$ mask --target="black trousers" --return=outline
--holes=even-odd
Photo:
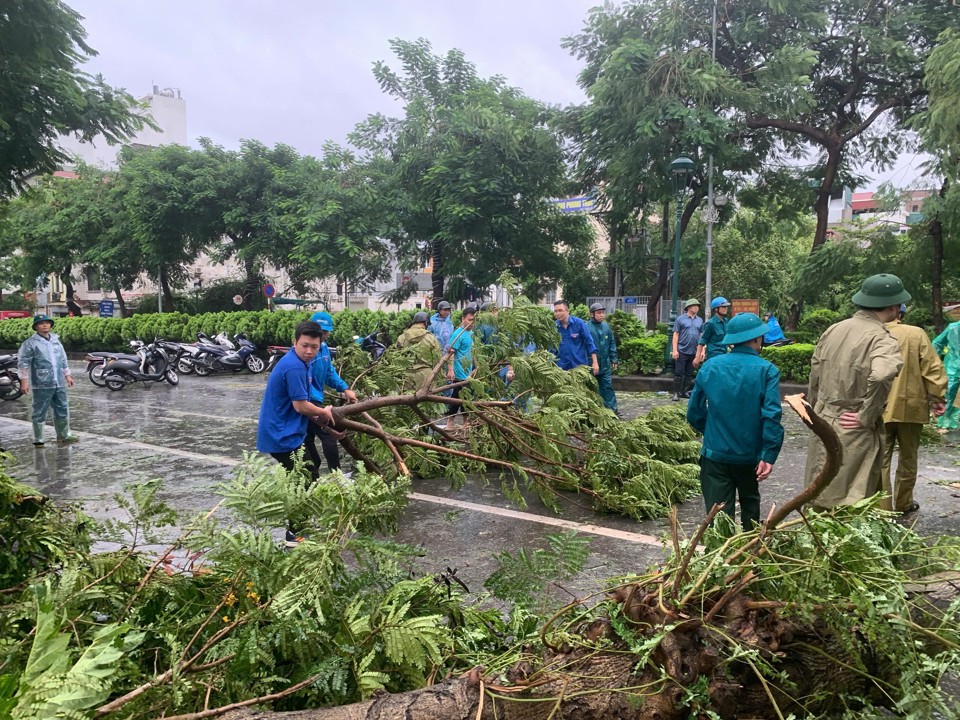
[[[271,456],[280,463],[282,467],[289,472],[294,471],[294,456],[303,449],[306,459],[305,465],[312,478],[317,479],[319,472],[319,457],[313,444],[305,441],[304,445],[293,451],[270,453]]]
[[[452,416],[462,412],[462,405],[456,404],[447,406],[449,407],[444,414],[447,416]],[[461,391],[464,387],[460,386],[450,391],[450,397],[459,399]]]
[[[724,512],[734,519],[736,501],[739,496],[741,523],[744,530],[751,530],[760,521],[760,493],[755,464],[746,465],[717,462],[701,456],[700,461],[701,474],[700,481],[707,512],[716,504],[724,504]]]
[[[340,469],[339,441],[326,428],[318,426],[310,421],[305,442],[306,453],[319,471],[321,460],[317,450],[315,441],[319,440],[323,456],[330,472]]]

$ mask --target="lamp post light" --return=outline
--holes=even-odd
[[[671,305],[670,318],[671,328],[678,315],[679,274],[681,254],[680,248],[681,238],[681,226],[683,210],[683,201],[693,169],[695,165],[694,161],[685,156],[681,156],[670,162],[672,183],[676,208],[676,223],[673,260],[673,279],[671,293]]]

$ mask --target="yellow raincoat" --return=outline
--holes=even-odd
[[[812,507],[824,508],[855,503],[878,492],[881,487],[882,440],[882,416],[892,383],[903,365],[899,344],[875,314],[861,309],[853,317],[830,326],[821,337],[813,354],[808,398],[820,416],[834,427],[840,437],[843,448],[843,461],[838,474],[820,496],[811,503]],[[825,448],[818,438],[813,437],[809,446],[804,485],[809,485],[822,468],[825,458]],[[840,427],[838,418],[844,412],[858,412],[861,427],[852,431]]]

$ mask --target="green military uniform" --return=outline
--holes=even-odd
[[[903,364],[899,344],[876,314],[867,310],[859,310],[853,317],[830,326],[820,338],[812,358],[808,397],[818,415],[833,427],[839,435],[843,450],[842,464],[837,475],[810,505],[819,509],[856,503],[879,492],[881,487],[883,412],[893,381]],[[868,278],[852,301],[860,307],[881,309],[909,301],[910,297],[897,276],[882,274]],[[824,466],[826,451],[819,438],[813,437],[810,442],[805,472],[805,485],[809,485]],[[840,426],[839,419],[842,413],[859,413],[859,429],[846,429]]]
[[[947,390],[947,378],[943,365],[925,332],[920,328],[894,321],[887,324],[887,328],[899,344],[904,365],[893,382],[883,417],[885,434],[882,473],[882,486],[885,493],[893,497],[893,503],[884,500],[885,508],[904,512],[915,510],[913,494],[918,472],[918,455],[921,431],[929,419],[929,400],[943,401]],[[893,451],[896,444],[899,450],[895,489],[891,484],[890,470]]]
[[[723,343],[723,339],[727,332],[728,318],[720,316],[719,314],[714,314],[704,325],[698,344],[705,346],[706,354],[705,361],[728,352],[728,346]]]
[[[596,377],[599,385],[599,393],[606,407],[616,412],[618,411],[617,399],[612,384],[613,365],[619,364],[615,335],[606,321],[596,322],[592,317],[586,324],[594,341],[599,368],[599,373]]]
[[[417,391],[429,380],[431,372],[441,358],[441,348],[437,338],[421,325],[417,324],[408,328],[401,334],[396,343],[400,349],[408,349],[414,354],[414,358],[404,378],[404,391]]]
[[[704,436],[700,461],[702,491],[707,512],[716,504],[722,504],[726,513],[734,518],[736,500],[739,495],[742,525],[747,531],[760,521],[760,495],[757,466],[761,461],[773,465],[778,458],[784,436],[779,388],[780,373],[772,363],[760,357],[757,350],[746,344],[764,334],[767,326],[753,313],[743,313],[730,321],[727,343],[735,346],[732,350],[705,364],[696,377],[687,410],[687,421]]]
[[[956,430],[960,425],[960,394],[958,390],[960,386],[960,322],[954,322],[947,326],[944,331],[934,339],[933,346],[944,362],[948,380],[948,385],[946,397],[947,410],[937,421],[938,428],[949,430]]]

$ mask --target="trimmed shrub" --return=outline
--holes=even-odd
[[[664,353],[667,343],[667,334],[655,334],[650,336],[633,338],[628,340],[620,345],[618,351],[620,362],[617,373],[623,375],[638,374],[657,374],[662,370],[664,359]]]
[[[781,371],[781,381],[794,383],[805,384],[809,381],[812,354],[815,346],[811,344],[796,344],[784,346],[763,348],[760,355],[772,363]]]
[[[831,325],[845,318],[840,312],[822,308],[816,309],[804,314],[798,325],[797,329],[799,332],[808,333],[818,339],[821,334]]]

